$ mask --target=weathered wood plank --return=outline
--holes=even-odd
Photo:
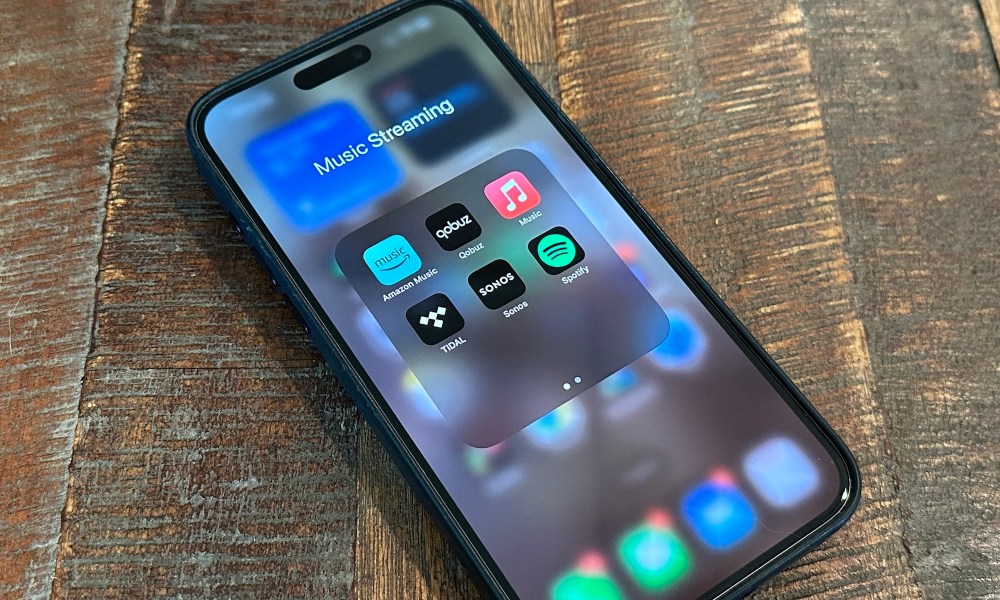
[[[197,175],[184,140],[183,123],[191,103],[210,87],[333,28],[359,13],[358,3],[289,5],[279,2],[151,2],[137,2],[125,69],[121,127],[114,146],[104,245],[100,258],[94,348],[87,362],[54,594],[56,598],[219,597],[298,598],[347,598],[351,594],[357,499],[356,472],[357,415],[299,328],[294,317]]]
[[[879,405],[887,418],[884,443],[893,462],[905,518],[904,532],[924,598],[995,598],[1000,586],[1000,518],[995,497],[1000,486],[1000,358],[1000,193],[995,182],[1000,171],[1000,76],[987,32],[975,1],[942,3],[931,0],[847,1],[834,6],[822,1],[803,0],[812,29],[809,36],[847,238],[851,267],[858,282],[860,312],[870,346]]]
[[[130,6],[125,0],[100,0],[52,5],[43,17],[20,2],[0,2],[0,42],[4,71],[0,97],[0,283],[0,464],[0,599],[48,599],[50,594],[84,363],[90,344],[96,265],[109,174],[107,166],[116,122],[122,59]]]
[[[866,483],[861,509],[845,529],[759,592],[758,597],[915,598],[917,594],[902,537],[900,511],[883,442],[886,425],[873,396],[868,353],[851,294],[852,277],[846,257],[843,225],[835,198],[802,15],[797,4],[784,1],[635,2],[612,8],[611,3],[556,1],[557,40],[563,105],[651,212],[850,444],[861,462]]]

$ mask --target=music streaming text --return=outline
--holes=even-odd
[[[455,108],[450,99],[446,98],[440,102],[429,107],[425,106],[413,115],[385,129],[372,132],[365,138],[367,142],[359,141],[351,144],[336,154],[325,156],[319,161],[314,161],[313,165],[318,175],[323,176],[343,167],[352,162],[364,158],[371,149],[377,149],[394,141],[440,118],[451,115],[455,112]]]

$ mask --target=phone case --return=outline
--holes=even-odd
[[[707,307],[722,318],[724,327],[764,370],[777,389],[810,421],[817,435],[824,436],[843,460],[847,497],[824,521],[784,548],[764,555],[762,562],[735,573],[706,598],[736,598],[744,596],[769,577],[823,541],[849,519],[860,501],[860,473],[853,455],[836,434],[643,209],[481,15],[462,0],[401,0],[325,35],[209,91],[193,105],[186,123],[187,139],[198,168],[222,206],[231,214],[245,239],[295,309],[312,340],[419,497],[458,552],[462,561],[475,575],[482,592],[497,598],[517,598],[513,590],[506,584],[498,568],[383,400],[341,337],[317,307],[314,297],[290,267],[286,257],[251,209],[248,202],[205,140],[202,118],[217,101],[252,84],[257,79],[310,58],[375,23],[416,6],[428,4],[446,5],[464,14],[499,58],[510,67],[527,92],[580,153],[595,173],[635,216],[642,229],[659,247],[663,255]]]

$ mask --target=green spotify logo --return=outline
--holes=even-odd
[[[546,265],[555,268],[561,268],[570,264],[576,256],[576,249],[571,239],[561,234],[551,234],[544,237],[539,241],[538,258]]]
[[[555,227],[535,238],[529,242],[529,250],[545,271],[553,275],[559,274],[583,260],[584,256],[583,250],[568,231],[562,227]]]

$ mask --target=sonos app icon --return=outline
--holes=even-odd
[[[523,281],[508,262],[502,259],[498,259],[471,274],[468,279],[469,284],[485,306],[493,310],[498,309],[524,294],[526,288]]]
[[[482,231],[481,227],[464,205],[457,203],[448,206],[426,218],[425,224],[428,230],[443,249],[449,251],[455,250],[467,244],[481,235]]]
[[[388,237],[370,247],[363,252],[363,260],[379,282],[384,285],[392,285],[417,272],[421,267],[422,263],[420,258],[405,237],[397,234]]]

